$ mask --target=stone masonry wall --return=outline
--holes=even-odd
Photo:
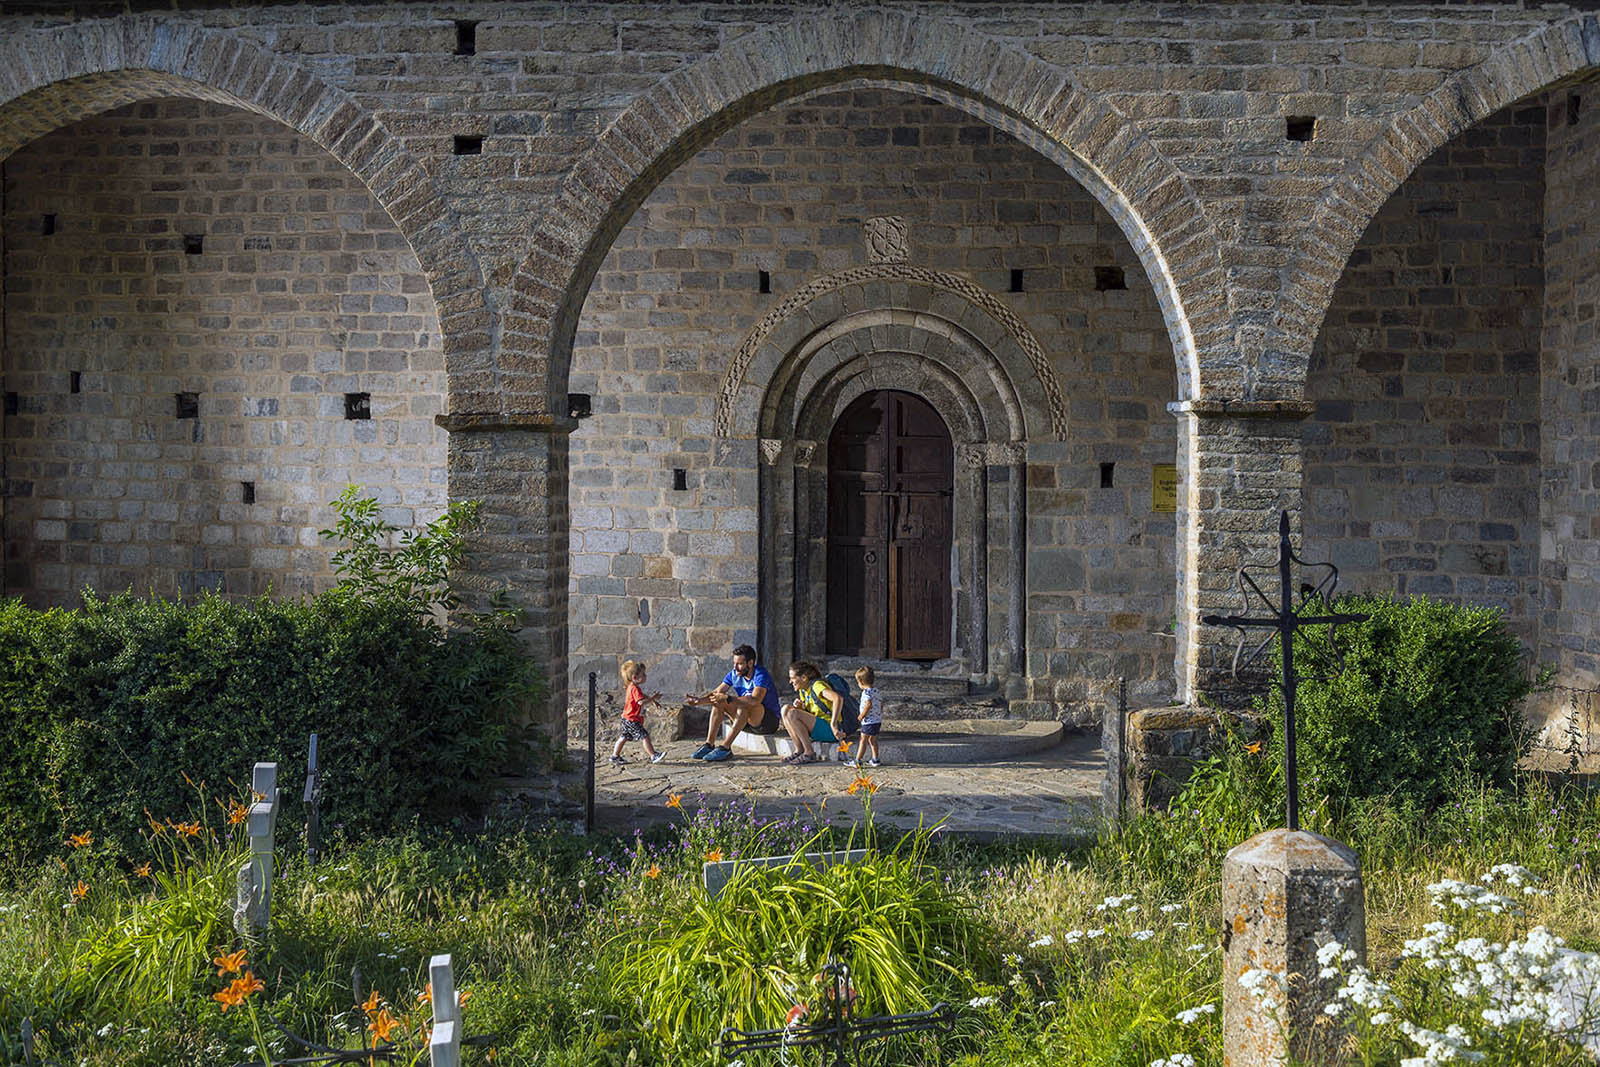
[[[1340,282],[1315,350],[1306,393],[1316,410],[1306,429],[1306,559],[1331,559],[1340,569],[1341,590],[1422,594],[1449,601],[1500,606],[1523,638],[1531,641],[1536,626],[1540,431],[1538,347],[1543,294],[1544,109],[1536,103],[1508,109],[1464,133],[1433,155],[1413,174],[1371,222]]]
[[[432,298],[408,244],[358,180],[321,149],[271,119],[192,99],[135,104],[52,133],[5,160],[5,391],[17,410],[4,418],[6,592],[40,604],[71,602],[83,586],[112,592],[132,586],[168,594],[210,588],[234,594],[307,592],[330,585],[329,553],[316,533],[332,519],[327,505],[349,482],[363,485],[383,502],[387,519],[406,528],[434,517],[446,501],[444,433],[432,420],[444,405],[443,359]],[[370,393],[370,420],[345,419],[345,393]],[[197,417],[178,417],[178,393],[196,394]],[[194,255],[184,245],[192,236],[203,241]]]
[[[1546,283],[1542,345],[1543,493],[1539,662],[1558,666],[1558,682],[1578,689],[1600,687],[1600,606],[1594,593],[1600,578],[1600,356],[1595,311],[1600,295],[1600,94],[1592,82],[1549,95],[1547,114],[1548,159],[1545,242]],[[1556,693],[1538,699],[1542,712],[1564,715],[1569,702],[1566,694]],[[1594,744],[1592,714],[1585,725],[1591,752]],[[1592,710],[1593,698],[1579,697],[1571,703]],[[1566,740],[1559,735],[1551,739],[1559,748]]]
[[[683,165],[654,192],[615,243],[584,306],[571,389],[592,394],[595,413],[572,437],[572,674],[575,694],[590,669],[608,686],[622,657],[645,658],[654,684],[670,694],[720,678],[731,647],[757,635],[757,457],[752,441],[714,439],[711,418],[730,358],[757,321],[781,299],[818,275],[866,262],[863,221],[888,214],[906,218],[912,264],[967,276],[1003,300],[1040,340],[1068,394],[1070,439],[1029,443],[1028,673],[1039,701],[1082,701],[1125,672],[1148,700],[1169,696],[1172,647],[1162,632],[1172,617],[1173,516],[1151,513],[1151,464],[1174,461],[1175,427],[1163,404],[1174,397],[1175,371],[1160,311],[1134,254],[1103,209],[1059,168],[991,128],[944,105],[892,92],[861,89],[815,97],[748,120]],[[1096,268],[1122,272],[1126,289],[1096,291]],[[673,468],[685,469],[687,490],[673,491]],[[1100,488],[1103,463],[1114,463],[1111,488]],[[1010,293],[1012,270],[1022,270],[1022,292]],[[771,293],[759,293],[758,271],[768,271]],[[1006,535],[995,530],[990,549],[1003,548]]]

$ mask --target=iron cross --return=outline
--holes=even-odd
[[[1280,638],[1285,717],[1285,777],[1287,800],[1287,825],[1290,830],[1299,830],[1296,729],[1294,712],[1297,678],[1294,665],[1293,648],[1295,632],[1304,627],[1366,621],[1366,614],[1338,613],[1320,616],[1305,616],[1297,613],[1292,595],[1291,571],[1293,564],[1307,565],[1294,554],[1291,546],[1289,512],[1280,512],[1278,569],[1279,598],[1276,606],[1243,567],[1239,573],[1247,607],[1252,589],[1266,608],[1276,614],[1263,617],[1205,615],[1200,621],[1206,625],[1228,626],[1244,630],[1248,628],[1269,628]],[[1328,567],[1329,575],[1305,596],[1303,601],[1316,598],[1329,602],[1337,579],[1337,569],[1330,564],[1321,564]],[[1234,670],[1253,661],[1270,642],[1273,634],[1269,634],[1241,664],[1236,653]]]

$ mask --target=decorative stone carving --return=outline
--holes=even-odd
[[[1021,463],[1026,460],[1026,442],[991,442],[988,446],[989,462],[995,465],[1005,465]]]
[[[881,280],[900,281],[941,289],[962,297],[1000,324],[1019,348],[1035,373],[1055,440],[1066,440],[1068,420],[1063,390],[1038,341],[1016,315],[993,294],[963,277],[931,269],[892,263],[877,263],[847,269],[810,281],[769,312],[748,335],[732,358],[721,390],[714,419],[714,433],[722,438],[732,436],[736,405],[746,373],[767,340],[785,319],[803,309],[807,304],[830,291],[865,282]]]
[[[784,442],[780,439],[760,439],[759,444],[760,451],[765,464],[772,465],[776,463],[784,446]]]
[[[902,216],[882,216],[866,219],[864,232],[868,261],[872,263],[904,263],[909,257],[906,221]]]
[[[987,446],[983,443],[968,443],[960,446],[960,456],[963,467],[970,469],[977,470],[985,468],[988,463],[988,455]]]
[[[799,467],[810,466],[817,447],[817,442],[811,441],[797,441],[795,443],[795,465]]]

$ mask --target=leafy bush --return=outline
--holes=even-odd
[[[1303,631],[1297,642],[1296,662],[1302,673],[1296,704],[1301,787],[1308,800],[1322,795],[1341,812],[1367,797],[1390,796],[1401,808],[1425,810],[1438,806],[1458,782],[1476,780],[1506,786],[1529,742],[1520,704],[1535,685],[1523,663],[1521,647],[1495,609],[1451,605],[1422,598],[1401,600],[1388,596],[1340,597],[1333,610],[1369,614],[1367,622]],[[1282,693],[1274,688],[1266,707],[1274,729],[1270,764],[1282,765]],[[1339,663],[1343,665],[1319,678],[1314,673],[1318,663]],[[1316,604],[1310,609],[1320,614],[1328,605]]]
[[[136,856],[147,810],[159,819],[185,812],[192,779],[246,783],[254,761],[277,760],[286,810],[279,826],[292,832],[310,733],[318,732],[326,823],[350,836],[385,833],[414,822],[448,822],[477,813],[492,796],[495,778],[522,755],[530,732],[520,726],[539,681],[506,612],[475,618],[467,629],[445,629],[429,616],[441,570],[423,566],[421,577],[383,564],[385,550],[360,541],[364,571],[341,588],[307,601],[230,601],[208,594],[189,604],[121,595],[105,599],[86,592],[81,610],[32,611],[17,601],[0,603],[0,698],[9,711],[7,744],[0,751],[0,859],[28,863],[53,852],[69,833],[92,831],[99,849]],[[420,537],[421,555],[455,562],[466,522],[458,506]],[[369,541],[393,534],[385,525],[368,520],[356,533]]]

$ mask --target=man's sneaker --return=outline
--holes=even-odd
[[[717,747],[708,743],[703,745],[691,754],[691,759],[703,760]]]
[[[616,755],[610,756],[610,764],[617,766],[624,766],[627,762],[623,757]]]
[[[663,761],[666,757],[666,753],[664,751],[660,751],[650,758],[650,763],[657,764]]]
[[[703,757],[704,761],[711,762],[726,761],[732,757],[731,749],[718,746],[713,748],[710,752]]]
[[[867,767],[874,768],[881,766],[880,761],[876,758],[870,758],[867,762]]]

